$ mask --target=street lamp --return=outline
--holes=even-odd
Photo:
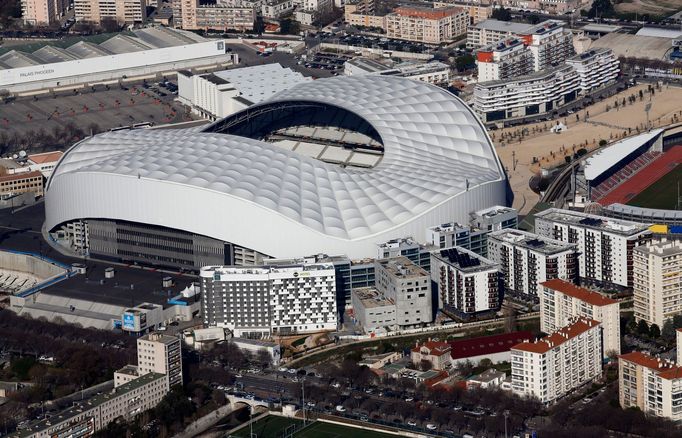
[[[504,423],[505,433],[505,438],[508,438],[507,424],[507,420],[510,413],[510,411],[505,409],[503,413],[505,421]]]

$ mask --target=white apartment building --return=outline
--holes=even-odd
[[[182,369],[182,362],[181,341],[179,337],[162,334],[153,332],[138,338],[137,343],[138,363],[137,367],[139,375],[143,376],[148,373],[157,373],[164,374],[168,377],[169,387],[183,384]]]
[[[573,211],[552,208],[536,214],[535,221],[535,230],[539,235],[556,239],[568,243],[577,245],[579,252],[579,275],[581,279],[598,284],[616,287],[633,287],[633,251],[636,247],[645,243],[651,239],[651,233],[648,229],[649,225]]]
[[[682,242],[676,241],[662,241],[657,243],[652,242],[635,248],[633,252],[634,266],[633,286],[634,292],[634,315],[637,320],[643,320],[650,324],[657,324],[660,329],[664,323],[682,312]]]
[[[262,4],[261,13],[264,18],[269,18],[274,19],[278,18],[282,15],[294,10],[295,6],[298,4],[298,0],[267,0]]]
[[[431,252],[431,280],[436,287],[439,301],[439,308],[444,307],[463,313],[475,313],[500,309],[502,292],[500,288],[502,280],[500,270],[500,265],[470,251],[460,247],[452,247],[447,249],[438,250]]]
[[[430,252],[437,249],[434,245],[422,244],[410,237],[407,238],[393,239],[377,245],[377,259],[395,258],[403,256],[407,258],[413,263],[429,271],[430,267]]]
[[[580,287],[560,279],[554,279],[543,283],[540,295],[540,315],[541,330],[546,333],[551,333],[567,325],[572,318],[579,317],[584,317],[598,321],[602,330],[603,348],[603,355],[605,359],[612,354],[620,355],[620,309],[619,302],[594,291]]]
[[[287,89],[296,84],[311,79],[305,77],[301,74],[278,64],[267,64],[256,66],[226,70],[201,75],[197,75],[185,70],[178,71],[178,97],[181,102],[191,107],[194,113],[210,120],[217,120],[228,116],[270,97],[280,91]]]
[[[105,18],[111,18],[116,20],[120,24],[128,24],[141,23],[146,20],[146,4],[145,0],[74,0],[75,19],[78,21],[85,21],[99,23]]]
[[[419,266],[410,261],[407,257],[400,257],[395,258],[375,260],[375,287],[384,297],[395,303],[396,325],[403,326],[422,325],[433,321],[431,287],[429,273]]]
[[[640,352],[633,352],[619,356],[619,398],[620,404],[623,409],[634,407],[638,408],[648,415],[653,415],[667,418],[674,421],[682,421],[682,367],[676,366],[671,362]],[[678,352],[681,346],[678,341]]]
[[[501,40],[514,37],[521,34],[525,33],[528,29],[530,25],[527,23],[519,23],[508,21],[501,21],[493,19],[488,19],[468,26],[467,35],[466,47],[472,49],[476,49],[496,43]]]
[[[501,265],[506,290],[519,294],[537,297],[541,288],[541,284],[548,280],[559,278],[574,282],[577,276],[577,248],[575,244],[567,243],[519,230],[506,229],[488,234],[488,258]]]
[[[558,108],[575,100],[580,90],[581,80],[576,70],[571,66],[565,64],[557,67],[526,75],[507,79],[478,83],[474,87],[473,100],[471,105],[474,110],[484,122],[492,122],[550,113]],[[491,63],[482,66],[490,65],[491,75],[499,74],[493,69],[498,67]]]
[[[511,350],[512,391],[519,396],[534,396],[546,404],[553,403],[567,394],[601,375],[602,369],[602,342],[599,322],[586,318],[579,318],[561,329],[535,342],[525,342],[514,346]]]
[[[386,27],[386,37],[432,44],[438,44],[450,41],[457,36],[466,34],[469,18],[467,10],[460,8],[445,8],[439,9],[415,7],[398,7],[385,17]]]
[[[477,0],[473,1],[461,0],[463,1],[454,0],[452,1],[439,1],[433,2],[434,8],[459,7],[468,11],[471,24],[476,24],[488,19],[491,17],[493,10],[493,4]]]
[[[531,27],[526,31],[519,34],[533,56],[533,71],[540,71],[559,64],[575,54],[573,43],[573,35],[571,31],[563,28],[564,24],[560,21],[548,20]]]
[[[579,54],[567,59],[566,64],[572,67],[578,74],[580,81],[580,89],[584,92],[588,92],[604,85],[617,79],[620,70],[619,65],[619,61],[611,49],[603,48],[595,48]]]
[[[497,205],[470,213],[470,223],[472,227],[487,231],[496,231],[511,228],[517,228],[518,224],[518,211],[514,208]]]
[[[510,37],[496,42],[481,48],[476,52],[478,75],[478,81],[482,82],[502,80],[523,76],[533,72],[533,55],[527,48],[523,40],[514,37]]]
[[[318,332],[337,329],[336,284],[334,265],[328,263],[277,265],[248,267],[226,266],[210,266],[202,268],[200,272],[202,297],[202,311],[205,327],[224,327],[232,331],[235,336],[257,337],[264,335]]]

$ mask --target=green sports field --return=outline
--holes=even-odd
[[[682,165],[679,165],[631,199],[627,204],[639,207],[661,209],[668,209],[673,210],[677,208],[677,197],[678,193],[677,188],[678,181],[680,181],[680,192],[682,195]]]
[[[359,438],[390,438],[396,436],[390,434],[322,422],[314,422],[309,424],[304,428],[295,432],[289,427],[293,425],[302,426],[302,420],[288,418],[270,415],[265,418],[257,421],[253,423],[253,438],[346,438],[350,437]],[[250,428],[246,426],[232,433],[230,437],[248,438],[250,433]]]

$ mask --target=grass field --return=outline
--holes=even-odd
[[[351,437],[356,438],[387,438],[396,436],[375,431],[366,430],[322,422],[315,422],[310,424],[303,429],[291,435],[286,434],[287,428],[293,425],[301,425],[302,420],[281,417],[273,415],[269,415],[265,418],[257,421],[253,423],[253,438],[283,438],[291,436],[291,438],[346,438]],[[231,437],[248,438],[250,433],[250,428],[247,426],[230,435]]]
[[[634,197],[626,204],[645,208],[668,209],[676,210],[677,204],[677,195],[678,197],[677,184],[679,180],[682,184],[682,165],[678,165],[677,167],[665,175]]]

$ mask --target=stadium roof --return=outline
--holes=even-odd
[[[623,159],[649,141],[662,133],[664,129],[656,129],[649,132],[624,139],[604,148],[585,160],[584,173],[586,180],[591,181],[596,179],[601,175],[609,170]]]
[[[265,101],[201,130],[128,130],[105,133],[83,141],[66,152],[49,181],[46,199],[48,229],[75,218],[104,217],[165,226],[233,242],[275,257],[291,257],[332,250],[360,258],[375,252],[375,242],[423,232],[426,226],[449,219],[466,220],[468,212],[506,202],[506,177],[486,132],[469,107],[441,88],[409,79],[369,75],[331,78],[301,83]],[[362,130],[381,142],[385,151],[382,160],[372,169],[347,167],[326,163],[263,141],[259,131],[314,123]],[[197,216],[195,209],[182,203],[182,199],[199,209],[201,205],[220,213]]]
[[[281,91],[290,88],[299,83],[310,80],[312,78],[305,77],[300,73],[284,67],[277,63],[241,68],[239,68],[215,72],[212,74],[232,84],[240,92],[240,96],[253,104],[261,102],[271,97]]]

